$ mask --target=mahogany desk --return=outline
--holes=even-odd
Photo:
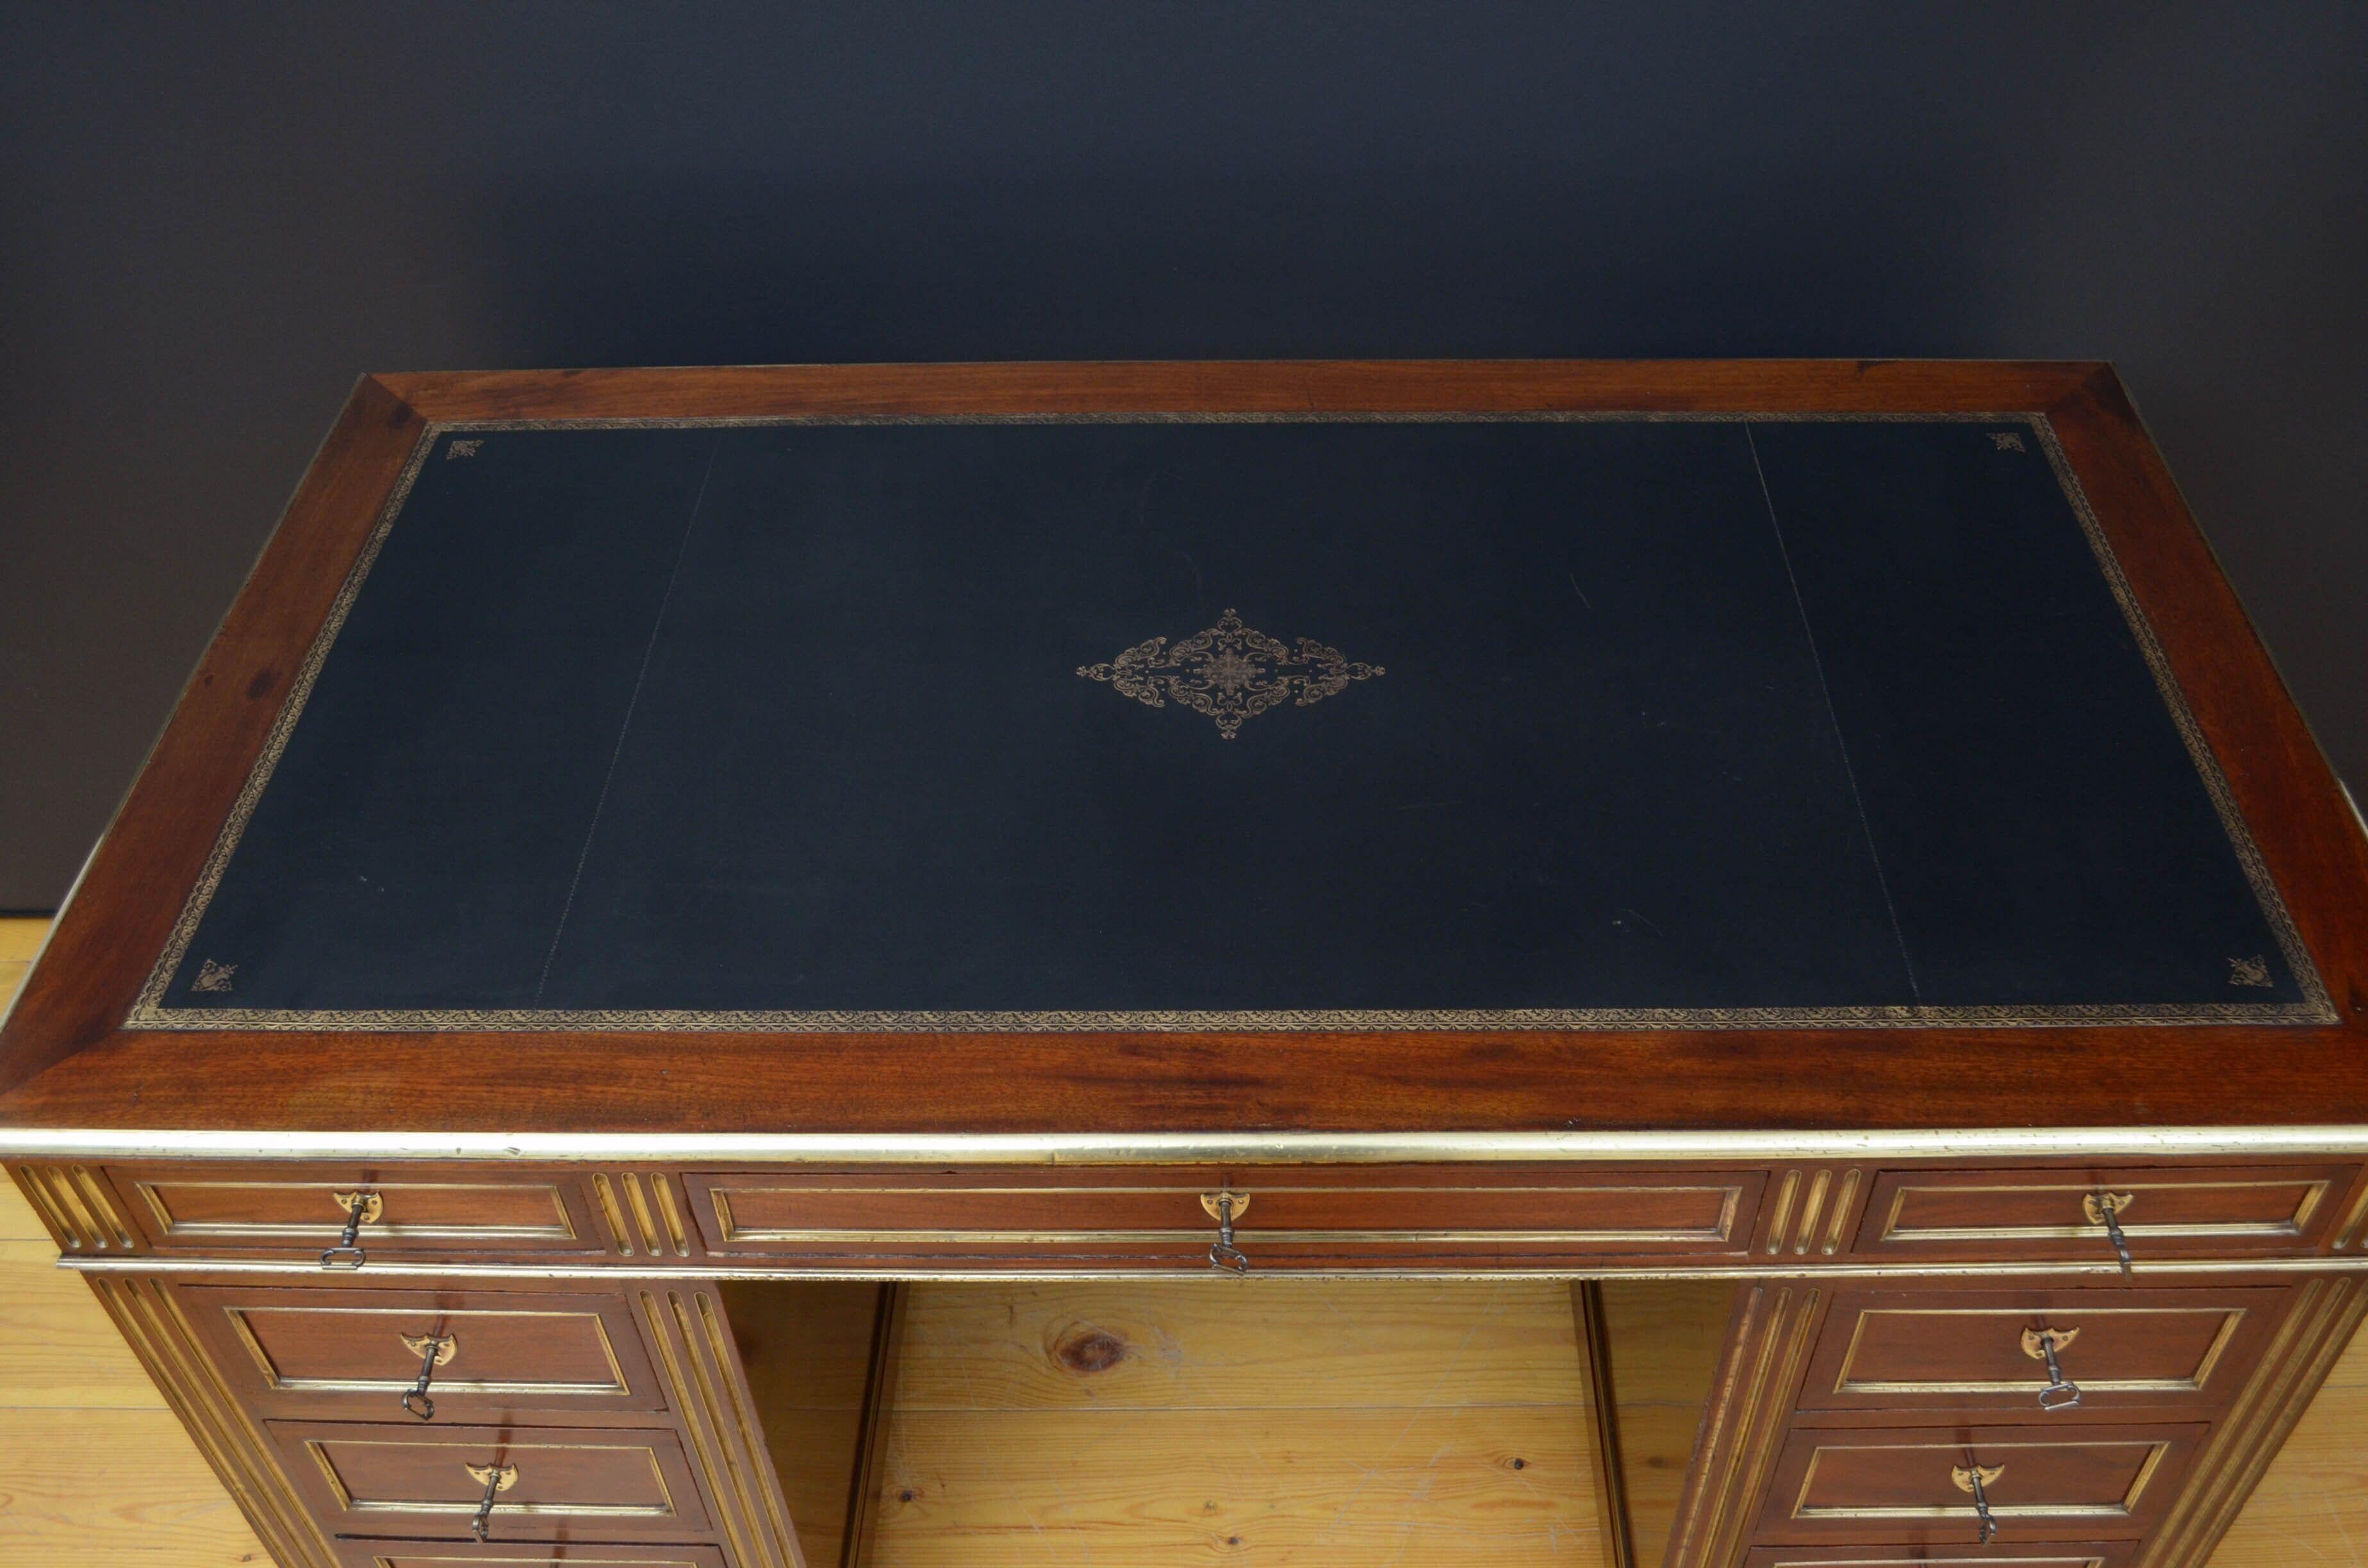
[[[376,376],[361,381],[61,917],[0,1037],[0,1153],[285,1568],[488,1562],[776,1567],[804,1559],[734,1321],[763,1281],[1321,1273],[1730,1281],[1734,1312],[1665,1559],[1673,1568],[1934,1562],[2200,1565],[2368,1308],[2368,844],[2110,369],[2092,364],[1459,362],[866,367]],[[860,1559],[866,1457],[856,1450],[843,1558]],[[894,1290],[880,1290],[872,1376],[890,1374]]]

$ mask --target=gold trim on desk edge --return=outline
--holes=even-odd
[[[1834,1131],[1343,1131],[731,1133],[213,1130],[0,1127],[0,1160],[200,1158],[265,1162],[390,1160],[710,1165],[1327,1165],[1485,1162],[1754,1162],[1792,1159],[1893,1160],[1918,1167],[1981,1159],[2130,1160],[2228,1155],[2343,1158],[2368,1155],[2368,1123],[2334,1125]]]
[[[1080,1281],[1207,1278],[1206,1261],[1190,1250],[1127,1262],[1025,1268],[1001,1258],[928,1267],[908,1256],[868,1259],[859,1252],[816,1255],[741,1255],[734,1262],[674,1266],[658,1270],[616,1264],[564,1267],[468,1263],[460,1261],[370,1262],[372,1279],[766,1280],[772,1279]],[[2038,1259],[1818,1265],[1755,1263],[1739,1254],[1715,1254],[1719,1261],[1695,1263],[1613,1253],[1584,1260],[1531,1267],[1467,1267],[1450,1256],[1422,1265],[1293,1267],[1271,1266],[1275,1276],[1304,1278],[1627,1279],[1766,1281],[2014,1279],[2039,1285],[2069,1278],[2123,1278],[2114,1260]],[[101,1277],[273,1276],[320,1281],[324,1273],[311,1260],[148,1256],[113,1258],[61,1256],[56,1267]],[[2233,1275],[2288,1276],[2329,1278],[2368,1275],[2368,1257],[2309,1256],[2139,1261],[2135,1275],[2146,1281]]]

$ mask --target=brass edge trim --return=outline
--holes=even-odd
[[[1771,1256],[1781,1252],[1793,1202],[1801,1179],[1799,1170],[1786,1170],[1772,1206],[1764,1245],[1765,1252]]]
[[[1686,1231],[1493,1230],[1349,1230],[1245,1229],[1240,1238],[1269,1244],[1482,1244],[1651,1247],[1711,1245],[1728,1240],[1725,1228]],[[1064,1231],[815,1229],[794,1230],[766,1228],[732,1231],[724,1239],[729,1243],[834,1244],[1110,1245],[1122,1244],[1193,1244],[1205,1240],[1206,1232],[1185,1229],[1093,1229]]]
[[[685,1224],[673,1190],[674,1176],[664,1171],[651,1172],[651,1181],[669,1240],[677,1256],[685,1258],[691,1256]]]
[[[644,1251],[654,1258],[665,1256],[665,1253],[656,1224],[642,1188],[641,1179],[634,1172],[621,1172],[619,1177],[636,1224],[636,1233],[643,1244]]]
[[[2368,1184],[2362,1184],[2361,1194],[2350,1211],[2338,1228],[2335,1247],[2338,1251],[2348,1250],[2362,1242],[2363,1227],[2368,1227]]]
[[[746,1528],[726,1487],[737,1483],[725,1450],[727,1443],[686,1324],[680,1323],[682,1312],[678,1292],[663,1286],[645,1286],[636,1291],[652,1340],[692,1446],[697,1473],[708,1496],[714,1528],[728,1541],[734,1561],[773,1568],[773,1559],[753,1551]]]
[[[1569,1289],[1575,1326],[1579,1344],[1582,1384],[1593,1438],[1590,1454],[1597,1490],[1597,1515],[1606,1568],[1634,1568],[1636,1557],[1634,1524],[1626,1484],[1615,1380],[1605,1308],[1600,1280],[1575,1281]]]
[[[68,1234],[81,1239],[81,1245],[100,1252],[108,1251],[113,1245],[109,1232],[89,1211],[83,1196],[69,1178],[65,1166],[37,1167],[37,1179],[41,1182],[56,1211],[65,1220]]]
[[[2034,1285],[2082,1277],[2109,1281],[2123,1277],[2115,1261],[2033,1260],[1818,1265],[1740,1261],[1692,1264],[1656,1258],[1641,1263],[1613,1253],[1581,1262],[1544,1263],[1535,1267],[1467,1267],[1450,1256],[1420,1266],[1274,1267],[1276,1275],[1309,1278],[1588,1279],[1725,1279],[1739,1283],[1833,1280],[2015,1279]],[[954,1254],[942,1267],[923,1267],[908,1258],[865,1259],[860,1254],[822,1257],[789,1254],[769,1262],[754,1255],[734,1263],[666,1267],[661,1278],[670,1280],[809,1278],[883,1281],[907,1280],[1079,1281],[1206,1278],[1206,1263],[1190,1254],[1130,1264],[1028,1268],[1003,1262],[962,1264]],[[185,1257],[63,1257],[56,1267],[93,1275],[151,1276],[267,1275],[321,1281],[323,1271],[312,1260]],[[2236,1275],[2346,1278],[2368,1275],[2368,1258],[2275,1257],[2141,1262],[2135,1272],[2147,1280]],[[533,1266],[373,1259],[369,1268],[372,1278],[514,1278],[613,1281],[634,1273],[621,1265]]]
[[[694,1290],[692,1297],[704,1337],[703,1347],[734,1421],[734,1451],[747,1462],[747,1471],[737,1474],[741,1506],[760,1525],[769,1522],[773,1554],[782,1568],[788,1568],[801,1553],[793,1544],[795,1537],[762,1436],[762,1425],[751,1396],[735,1369],[736,1356],[718,1304],[710,1291]]]
[[[1748,1489],[1734,1497],[1740,1506],[1729,1512],[1730,1535],[1713,1564],[1739,1562],[1748,1551],[1752,1528],[1765,1506],[1765,1495],[1773,1480],[1781,1456],[1780,1436],[1792,1418],[1794,1391],[1810,1348],[1811,1330],[1817,1319],[1823,1292],[1812,1285],[1801,1290],[1790,1324],[1780,1331],[1788,1291],[1780,1292],[1778,1309],[1771,1325],[1769,1346],[1776,1353],[1772,1376],[1763,1381],[1755,1395],[1759,1406],[1746,1438],[1754,1473]]]
[[[336,1568],[334,1551],[261,1435],[216,1373],[178,1306],[157,1280],[92,1279],[93,1290],[179,1421],[279,1568]]]
[[[62,1253],[91,1250],[94,1241],[71,1221],[67,1211],[48,1186],[49,1166],[20,1165],[16,1167],[23,1176],[20,1188],[58,1243]]]
[[[1846,1171],[1831,1215],[1829,1225],[1820,1248],[1821,1256],[1831,1256],[1836,1255],[1843,1239],[1844,1228],[1854,1205],[1861,1180],[1861,1171],[1853,1166]]]
[[[886,1165],[1374,1164],[1456,1162],[1899,1160],[1920,1165],[1950,1161],[2064,1156],[2088,1159],[2231,1155],[2311,1157],[2368,1157],[2368,1123],[2310,1127],[2087,1128],[1964,1130],[1583,1131],[988,1133],[760,1133],[734,1134],[252,1131],[0,1128],[0,1159],[69,1158],[136,1160],[198,1157],[266,1162],[388,1160],[717,1165],[859,1163]]]
[[[2188,1483],[2141,1560],[2142,1568],[2202,1568],[2250,1495],[2368,1313],[2368,1294],[2353,1278],[2311,1280],[2251,1382],[2223,1421],[2215,1426]]]
[[[1879,1028],[1916,1023],[1974,1028],[2052,1023],[2340,1023],[2341,1019],[2135,595],[2047,416],[2039,411],[1698,411],[1462,409],[1425,411],[1194,411],[863,415],[820,414],[718,417],[427,421],[290,682],[288,693],[145,983],[125,1018],[126,1027],[176,1029],[638,1029],[699,1028],[791,1032],[1016,1028],[1033,1032],[1122,1028]],[[2018,1006],[1369,1011],[1181,1012],[694,1012],[497,1009],[331,1011],[165,1006],[165,998],[339,635],[430,453],[443,436],[457,430],[740,427],[851,425],[1394,423],[1397,424],[1656,423],[2017,423],[2032,429],[2188,753],[2301,995],[2295,1002]]]
[[[1799,1230],[1792,1249],[1795,1256],[1805,1256],[1815,1235],[1816,1227],[1830,1187],[1832,1171],[1821,1168],[1816,1173],[1800,1218]]]
[[[97,1231],[102,1247],[111,1239],[114,1245],[125,1251],[133,1250],[134,1241],[129,1223],[119,1211],[111,1195],[95,1174],[86,1165],[75,1165],[61,1175],[61,1180],[70,1177],[73,1187],[79,1193],[85,1212],[90,1215],[95,1226],[103,1223],[104,1229]]]
[[[609,1178],[605,1173],[594,1172],[590,1179],[598,1210],[610,1231],[613,1245],[620,1256],[633,1256],[634,1250],[621,1213],[614,1197]]]
[[[1709,1538],[1717,1517],[1725,1510],[1735,1474],[1741,1462],[1741,1440],[1730,1435],[1736,1426],[1736,1408],[1747,1381],[1748,1350],[1767,1335],[1766,1315],[1772,1310],[1768,1288],[1758,1286],[1747,1292],[1733,1314],[1715,1373],[1718,1381],[1706,1404],[1697,1437],[1697,1458],[1680,1492],[1675,1535],[1666,1558],[1668,1568],[1702,1568],[1706,1558],[1694,1551],[1696,1540]]]

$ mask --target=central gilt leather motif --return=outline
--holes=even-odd
[[[1383,667],[1348,660],[1338,650],[1303,636],[1293,647],[1247,626],[1230,608],[1214,626],[1168,646],[1167,638],[1153,638],[1120,653],[1113,660],[1077,668],[1080,676],[1110,684],[1121,693],[1156,709],[1170,700],[1212,719],[1223,739],[1233,739],[1245,721],[1289,700],[1304,707],[1346,689],[1350,683],[1383,676]]]

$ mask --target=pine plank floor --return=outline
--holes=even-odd
[[[1516,1372],[1506,1357],[1545,1364],[1555,1315],[1543,1299],[1500,1299],[1487,1357],[1467,1366],[1474,1404],[1427,1407],[1420,1387],[1401,1390],[1383,1416],[1370,1410],[1224,1412],[1227,1443],[1213,1453],[1190,1424],[1209,1413],[1149,1409],[1147,1401],[1192,1394],[1195,1363],[1180,1347],[1201,1342],[1217,1357],[1252,1355],[1249,1341],[1209,1334],[1170,1286],[1107,1287],[1089,1309],[1048,1301],[1042,1310],[1131,1326],[1156,1354],[1121,1366],[1085,1400],[1043,1377],[1040,1358],[1014,1355],[1008,1330],[965,1332],[958,1296],[930,1304],[946,1357],[917,1374],[898,1403],[896,1489],[928,1477],[887,1531],[894,1561],[914,1564],[1199,1560],[1231,1534],[1267,1548],[1259,1556],[1346,1568],[1471,1561],[1512,1565],[1594,1560],[1596,1546],[1583,1430],[1566,1408],[1576,1389]],[[54,1267],[55,1251],[12,1183],[0,1182],[0,1568],[121,1563],[127,1568],[220,1568],[270,1561],[82,1283]],[[2213,1568],[2368,1568],[2368,1334],[2354,1343],[2214,1558]],[[1032,1427],[1061,1424],[1080,1461],[1052,1517],[1077,1527],[1048,1543],[1014,1489],[1010,1460]],[[1315,1403],[1348,1386],[1389,1386],[1377,1329],[1326,1338],[1346,1369],[1309,1369],[1291,1380]],[[0,1008],[13,996],[47,926],[41,920],[0,919]],[[1220,1499],[1257,1493],[1264,1469],[1304,1467],[1295,1503],[1247,1517]],[[1445,1297],[1411,1313],[1404,1331],[1417,1347],[1453,1327]],[[950,1511],[960,1504],[966,1549],[951,1552]],[[1192,1505],[1163,1509],[1144,1490],[1144,1477],[1157,1478],[1156,1495]],[[1343,1296],[1344,1322],[1368,1308]]]

